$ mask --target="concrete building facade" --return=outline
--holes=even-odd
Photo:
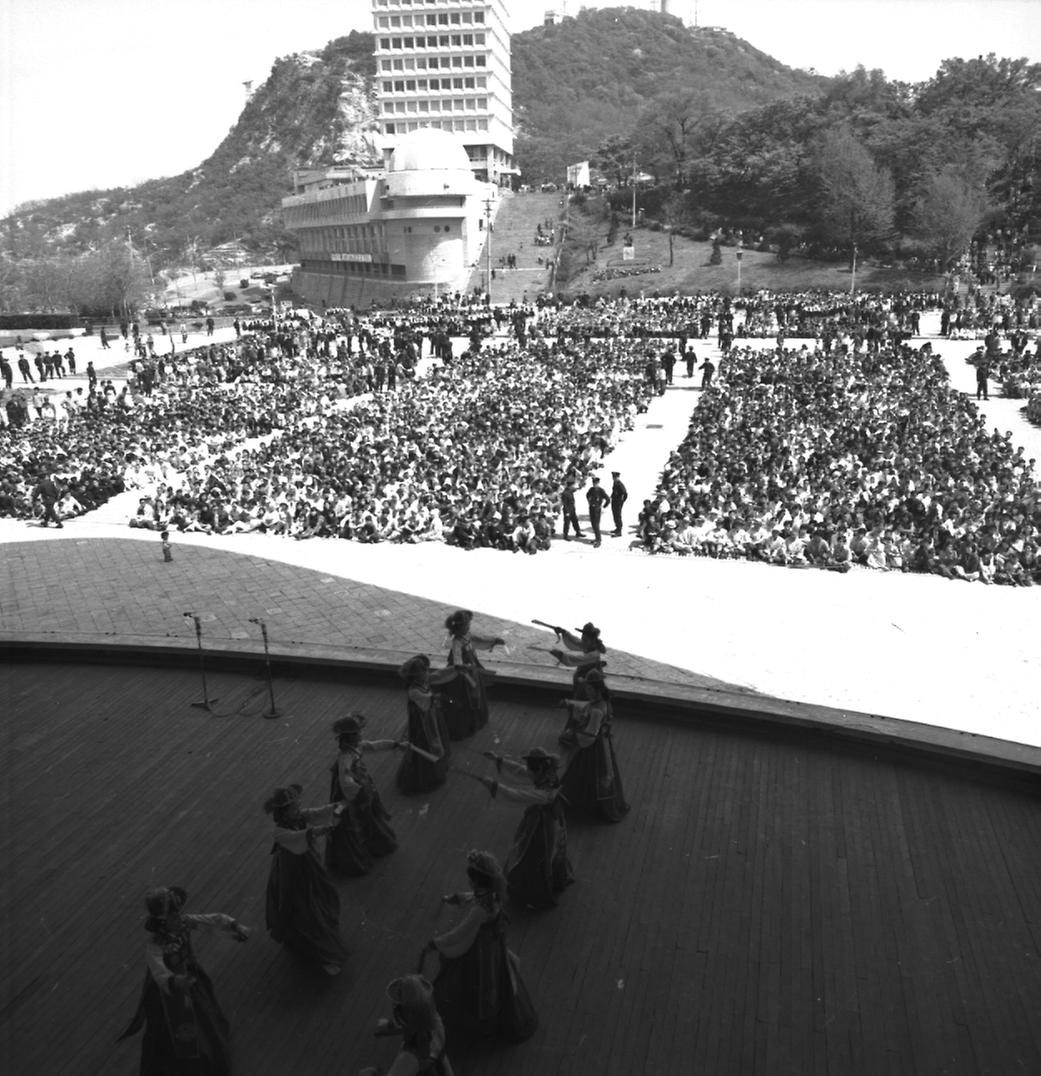
[[[502,0],[372,0],[376,86],[383,150],[389,156],[397,139],[426,126],[451,132],[462,141],[475,174],[480,180],[507,185],[515,173],[513,162],[513,123],[510,42],[506,9]]]
[[[434,128],[421,128],[399,138],[385,173],[362,174],[353,169],[327,168],[297,174],[297,192],[282,201],[285,226],[297,236],[300,262],[293,278],[294,291],[318,307],[338,307],[446,290],[464,290],[484,244],[487,220],[497,209],[496,187],[478,181],[462,143],[452,133]]]

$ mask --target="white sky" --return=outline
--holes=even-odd
[[[235,122],[244,102],[243,80],[261,85],[277,57],[320,47],[353,29],[371,29],[370,0],[178,0],[170,4],[147,0],[0,0],[0,214],[24,201],[93,188],[124,185],[183,171],[205,160]],[[1038,59],[1041,52],[1041,0],[697,0],[699,24],[723,26],[784,63],[828,74],[863,66],[882,69],[890,77],[916,82],[930,77],[945,57],[987,54]],[[553,0],[505,0],[516,31],[538,24]],[[694,0],[672,0],[673,11],[692,18]],[[567,0],[566,10],[573,15],[583,5]],[[620,6],[602,1],[589,7]]]

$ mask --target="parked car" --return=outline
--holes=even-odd
[[[540,185],[539,191],[544,192],[556,192],[558,189],[558,185],[554,182],[545,182]]]

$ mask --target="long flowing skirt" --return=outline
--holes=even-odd
[[[442,701],[442,710],[449,737],[453,740],[466,739],[487,724],[489,714],[485,681],[488,673],[480,667],[469,667],[464,671],[460,669],[444,670],[443,676],[454,670],[455,675],[437,685]]]
[[[508,892],[519,903],[541,910],[556,905],[559,894],[574,881],[574,873],[567,854],[567,833],[563,810],[558,800],[548,804],[533,804],[526,809],[514,837],[514,842],[506,861],[505,870]]]
[[[442,757],[435,763],[409,750],[405,751],[397,772],[396,781],[399,790],[406,795],[423,793],[441,786],[446,780],[451,752],[448,729],[439,705],[434,707],[427,717],[410,701],[407,738],[412,744],[429,753],[443,752]],[[436,731],[436,740],[431,736],[428,725],[432,723]]]
[[[266,896],[266,924],[272,938],[307,959],[319,963],[342,963],[347,954],[339,932],[340,903],[337,892],[317,857],[310,852],[297,856],[282,847],[273,851]]]
[[[127,1038],[144,1027],[140,1066],[140,1076],[228,1076],[231,1071],[229,1026],[216,998],[212,982],[200,965],[195,964],[187,971],[193,981],[187,996],[174,991],[166,995],[150,975],[146,976],[137,1012],[120,1038]]]
[[[623,787],[611,736],[602,734],[592,743],[575,751],[568,763],[561,781],[561,790],[568,807],[579,812],[598,815],[608,821],[617,822],[624,818],[630,807],[624,796]]]
[[[327,835],[325,853],[326,866],[332,872],[340,876],[355,877],[366,874],[371,868],[375,859],[393,852],[398,846],[396,835],[389,823],[390,815],[385,808],[376,789],[363,787]],[[344,799],[337,780],[334,776],[331,802],[338,802]]]
[[[459,958],[442,958],[440,971],[434,983],[435,1000],[450,1042],[454,1036],[469,1038],[501,1037],[516,1042],[529,1038],[538,1027],[538,1018],[520,974],[517,957],[508,949],[500,920],[492,920],[482,925],[472,947]]]

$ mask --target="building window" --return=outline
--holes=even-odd
[[[482,32],[475,35],[474,43],[482,47],[485,43],[485,36]]]
[[[391,47],[391,38],[380,38],[380,48],[384,50],[389,50]]]
[[[484,17],[484,12],[480,11],[476,11],[474,14],[474,22],[479,24],[483,24],[485,20]]]
[[[475,58],[477,67],[486,67],[487,61],[485,55],[480,55]]]
[[[385,123],[385,129],[387,134],[395,134],[395,123]]]

